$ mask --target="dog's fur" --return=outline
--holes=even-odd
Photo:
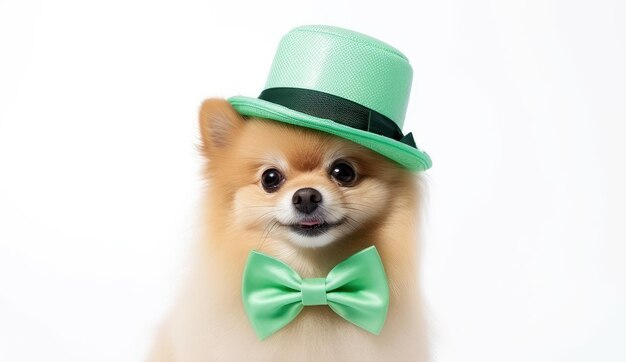
[[[425,361],[427,357],[425,329],[418,279],[419,242],[417,236],[421,190],[419,177],[376,153],[342,138],[274,121],[241,117],[225,100],[213,99],[204,102],[200,111],[201,151],[207,160],[205,174],[208,184],[203,218],[206,228],[196,253],[197,259],[183,292],[160,331],[150,357],[149,362],[251,361]],[[258,340],[245,315],[241,299],[241,280],[244,264],[250,251],[256,249],[287,263],[304,278],[325,276],[334,266],[354,253],[374,244],[380,253],[389,280],[390,298],[388,316],[381,335],[375,336],[342,319],[325,306],[306,307],[295,320],[263,342]],[[281,224],[294,218],[295,211],[290,202],[295,191],[306,187],[316,188],[324,196],[323,206],[326,217],[345,220],[343,224],[318,237],[300,236]],[[357,169],[358,181],[353,187],[343,187],[329,177],[329,167],[337,159],[348,160]],[[260,186],[261,173],[268,168],[276,168],[285,175],[285,181],[276,192],[268,193]]]

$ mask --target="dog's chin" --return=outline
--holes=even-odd
[[[341,238],[342,234],[339,229],[340,225],[327,224],[325,223],[313,228],[303,228],[297,225],[284,225],[283,227],[284,231],[281,233],[286,241],[295,246],[301,248],[321,248],[332,244]]]
[[[298,233],[293,231],[288,231],[287,238],[290,243],[298,247],[303,248],[318,248],[327,246],[331,244],[337,240],[337,237],[328,232],[315,236],[309,236]]]

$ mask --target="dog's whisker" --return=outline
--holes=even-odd
[[[364,225],[360,222],[351,217],[346,217],[346,225],[351,228],[352,231],[355,232],[362,228],[363,226]]]
[[[272,219],[275,213],[274,211],[270,211],[270,212],[265,213],[259,216],[255,219],[254,219],[253,223],[256,224],[262,220],[267,218]]]
[[[258,248],[261,249],[266,240],[268,239],[271,233],[279,223],[276,219],[273,223],[268,224],[269,228],[266,225],[266,228],[260,241]]]
[[[266,233],[267,233],[270,227],[271,223],[268,223],[265,227],[257,244],[257,248],[255,249],[261,249],[264,243]]]

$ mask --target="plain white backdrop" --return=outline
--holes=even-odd
[[[201,161],[194,147],[198,140],[196,117],[201,100],[212,96],[257,95],[262,89],[279,38],[293,26],[316,23],[346,27],[385,40],[408,55],[414,69],[414,84],[404,131],[413,131],[419,145],[433,157],[434,167],[427,172],[430,191],[422,276],[432,327],[434,361],[441,362],[472,361],[532,361],[539,362],[626,361],[626,145],[626,3],[620,0],[438,1],[167,1],[46,1],[0,0],[0,361],[140,361],[148,348],[153,330],[170,303],[186,266],[186,259],[194,240],[202,185],[199,175]]]

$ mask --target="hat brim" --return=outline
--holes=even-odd
[[[316,117],[270,102],[256,98],[241,96],[235,96],[228,99],[229,103],[242,115],[269,119],[316,130],[332,134],[351,141],[374,151],[394,161],[412,171],[423,171],[428,169],[433,165],[429,155],[422,151],[387,137],[366,131],[352,128],[330,120]]]

